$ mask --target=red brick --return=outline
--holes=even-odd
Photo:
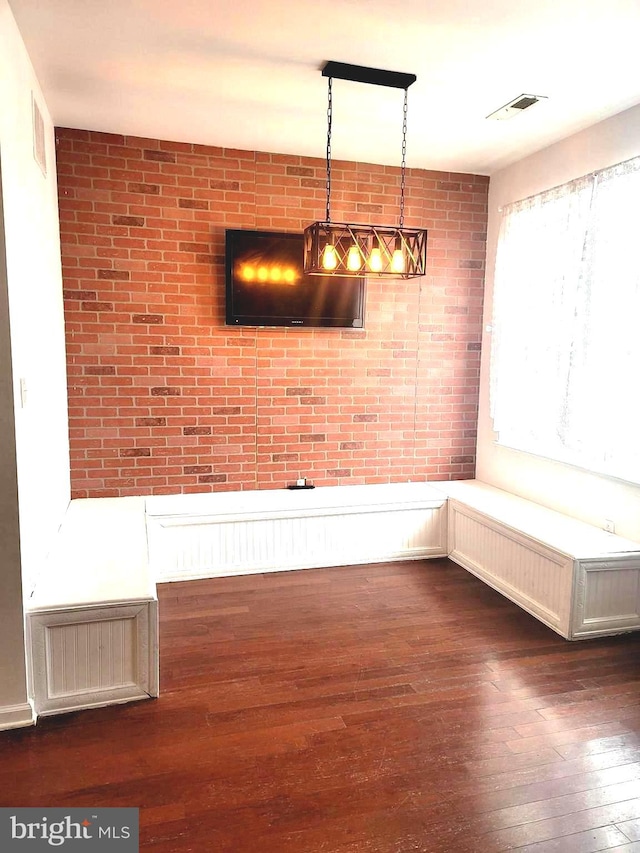
[[[165,417],[141,417],[135,419],[136,426],[166,426],[167,420]]]
[[[109,302],[88,301],[84,301],[80,304],[83,311],[97,312],[100,311],[113,311],[114,307],[113,303]]]
[[[150,392],[151,396],[165,397],[170,396],[181,396],[181,389],[174,387],[169,387],[165,386],[163,387],[154,387],[150,388]]]
[[[143,324],[154,325],[161,324],[165,321],[163,315],[159,314],[133,314],[131,318],[132,323],[137,324]]]
[[[143,156],[145,160],[154,161],[158,161],[172,163],[176,163],[176,154],[165,150],[147,150],[149,149],[143,151]]]

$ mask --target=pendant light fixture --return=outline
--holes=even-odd
[[[374,275],[398,278],[411,278],[425,275],[427,230],[406,228],[404,222],[406,171],[407,100],[408,88],[417,78],[413,75],[330,61],[322,68],[322,75],[328,78],[327,138],[326,157],[326,220],[312,223],[304,230],[304,270],[307,274],[350,276]],[[333,105],[332,84],[334,78],[404,89],[400,198],[398,226],[382,226],[332,222],[330,206],[331,194],[331,146]]]

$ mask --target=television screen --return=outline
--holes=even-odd
[[[315,326],[360,328],[364,327],[365,277],[311,276],[303,273],[303,235],[230,229],[226,233],[226,324],[238,326]]]

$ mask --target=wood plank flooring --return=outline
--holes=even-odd
[[[161,622],[161,697],[156,700],[44,719],[37,728],[0,734],[0,806],[140,806],[141,849],[150,853],[398,853],[492,853],[516,849],[522,853],[640,853],[640,635],[568,643],[453,563],[436,560],[269,574],[162,585],[159,590]]]

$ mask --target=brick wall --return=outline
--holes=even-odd
[[[474,471],[488,177],[409,170],[405,224],[429,228],[427,277],[410,280],[368,279],[365,330],[234,328],[224,326],[224,230],[228,227],[296,231],[324,215],[324,161],[295,156],[231,150],[59,128],[57,141],[68,368],[73,497],[87,497],[281,487],[303,475],[320,485],[471,477]],[[400,170],[390,167],[333,161],[332,214],[335,221],[396,222]]]

